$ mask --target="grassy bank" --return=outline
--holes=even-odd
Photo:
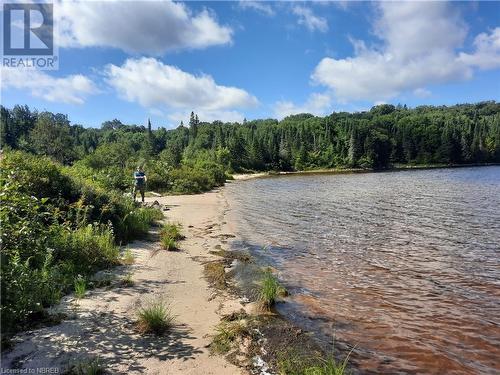
[[[106,189],[84,178],[73,170],[47,158],[20,152],[7,152],[2,155],[0,180],[1,260],[1,313],[2,339],[18,331],[31,326],[33,322],[45,317],[45,308],[58,302],[63,295],[84,284],[84,280],[96,271],[119,263],[119,245],[145,235],[153,221],[162,217],[161,211],[136,206],[133,201],[117,191]]]
[[[266,366],[274,373],[290,375],[341,375],[350,373],[349,368],[350,353],[333,353],[320,346],[309,333],[297,327],[278,313],[275,308],[276,303],[286,303],[287,291],[271,268],[261,266],[248,253],[237,251],[227,251],[221,248],[210,252],[221,258],[205,264],[205,277],[216,290],[248,298],[254,307],[251,313],[243,310],[224,316],[216,329],[210,348],[214,353],[223,355],[232,363],[241,367],[265,370]],[[245,274],[245,282],[241,282],[241,273]]]

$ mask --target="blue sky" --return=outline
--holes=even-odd
[[[282,118],[289,114],[304,112],[323,115],[336,111],[361,111],[379,103],[399,103],[415,106],[423,104],[445,105],[486,100],[500,100],[500,2],[492,2],[212,2],[128,1],[61,3],[55,3],[58,30],[59,66],[58,71],[27,71],[2,69],[2,105],[9,107],[20,103],[35,108],[68,114],[72,122],[88,126],[99,126],[103,121],[116,118],[126,123],[144,124],[149,116],[155,126],[175,127],[182,120],[186,121],[192,109],[204,120],[240,121],[244,118]]]

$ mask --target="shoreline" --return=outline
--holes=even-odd
[[[51,313],[64,314],[65,318],[57,325],[28,330],[13,336],[11,349],[2,352],[2,369],[24,369],[57,368],[60,374],[72,364],[86,362],[97,359],[109,373],[134,374],[246,374],[246,370],[229,363],[224,357],[211,354],[209,347],[216,329],[223,316],[248,308],[236,296],[214,290],[205,278],[203,264],[221,258],[210,252],[226,243],[233,234],[224,219],[228,208],[223,196],[221,189],[202,194],[146,198],[147,203],[157,201],[168,208],[164,221],[182,224],[182,232],[186,238],[180,242],[180,251],[161,251],[157,236],[159,228],[153,228],[149,240],[135,241],[128,246],[136,259],[132,266],[119,266],[100,272],[112,280],[107,287],[88,290],[84,298],[78,300],[72,295],[65,296],[59,305],[49,308]],[[140,334],[135,327],[136,310],[147,301],[165,300],[175,318],[175,327],[163,337]],[[120,285],[119,280],[131,272],[134,285],[127,287]]]
[[[367,173],[394,172],[412,170],[450,169],[461,168],[480,167],[499,166],[499,163],[474,163],[472,164],[440,164],[418,165],[399,165],[385,169],[344,168],[337,168],[317,169],[294,171],[268,171],[264,172],[233,174],[232,176],[234,181],[244,181],[258,178],[282,176],[293,175],[304,175],[327,174],[344,174]],[[230,179],[226,183],[231,181]]]
[[[180,251],[165,251],[159,249],[158,228],[153,228],[150,239],[133,242],[128,246],[134,255],[136,263],[130,266],[119,266],[98,273],[112,278],[109,287],[91,289],[83,299],[77,300],[71,295],[64,297],[59,305],[48,309],[54,314],[62,314],[66,316],[61,323],[50,327],[35,328],[14,336],[12,349],[2,352],[2,368],[25,369],[58,367],[62,372],[70,364],[90,358],[99,358],[112,373],[135,374],[147,373],[162,374],[248,374],[247,369],[257,367],[250,361],[263,347],[254,348],[246,357],[233,362],[225,356],[212,354],[209,347],[220,323],[229,315],[244,313],[259,320],[257,327],[265,338],[267,355],[263,355],[264,364],[269,363],[277,352],[268,349],[267,345],[274,345],[279,349],[280,339],[289,344],[287,333],[295,335],[295,344],[304,344],[309,352],[316,352],[318,348],[307,334],[278,312],[273,315],[256,313],[254,303],[249,303],[242,294],[229,287],[221,289],[215,287],[207,280],[203,265],[212,262],[227,262],[224,268],[225,274],[234,274],[234,256],[225,257],[224,252],[232,252],[229,241],[238,235],[230,214],[231,208],[225,187],[221,187],[205,193],[190,195],[155,196],[146,198],[147,203],[157,202],[168,209],[163,221],[181,224],[186,239],[180,242]],[[162,338],[141,335],[135,329],[135,312],[146,299],[165,299],[176,317],[176,325],[172,333]],[[120,286],[118,280],[131,272],[135,286],[127,287]],[[234,182],[269,176],[269,174],[261,173],[236,177]]]
[[[133,265],[116,267],[96,273],[100,279],[111,279],[107,286],[89,290],[81,300],[69,295],[62,298],[61,303],[47,310],[53,315],[62,314],[63,319],[55,325],[31,329],[15,335],[12,340],[12,347],[2,353],[2,369],[26,369],[57,368],[61,374],[72,365],[90,362],[97,359],[104,369],[114,374],[185,374],[244,375],[252,373],[269,374],[270,369],[289,348],[307,357],[320,358],[321,349],[308,333],[299,328],[277,311],[267,312],[259,310],[255,301],[249,300],[235,278],[235,255],[229,243],[237,234],[231,221],[230,204],[223,187],[206,193],[191,195],[157,196],[146,198],[147,203],[157,202],[167,209],[163,222],[180,223],[185,237],[179,244],[180,251],[162,251],[158,239],[159,227],[154,227],[150,232],[150,238],[132,242],[128,247],[136,259]],[[140,334],[136,328],[136,311],[147,301],[165,300],[175,318],[175,327],[163,337]],[[236,336],[231,344],[235,346],[227,353],[212,352],[211,348],[220,327],[232,316],[238,316],[250,322],[248,330],[258,332],[256,336]],[[228,285],[220,288],[212,284],[205,273],[205,266],[209,263],[225,264],[223,269],[228,278]],[[238,267],[252,267],[256,283],[263,266],[252,261],[252,265],[239,262]],[[132,275],[133,285],[126,287],[119,283],[128,275]]]

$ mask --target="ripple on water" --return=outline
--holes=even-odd
[[[352,360],[362,372],[460,374],[500,372],[500,240],[500,167],[490,167],[366,174],[339,175],[290,176],[253,180],[228,186],[228,195],[233,204],[237,228],[244,241],[254,253],[274,265],[289,288],[297,291],[283,307],[284,313],[306,328],[315,331],[320,338],[331,338],[334,331],[337,341],[357,346]]]

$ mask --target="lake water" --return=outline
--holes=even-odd
[[[355,346],[351,361],[361,373],[499,374],[500,367],[500,166],[490,167],[423,170],[358,174],[324,174],[280,176],[235,183],[227,185],[227,195],[233,209],[232,214],[240,239],[233,246],[247,248],[259,259],[277,268],[280,278],[293,294],[279,309],[296,323],[316,333],[318,338],[325,340],[335,339],[340,348]]]

